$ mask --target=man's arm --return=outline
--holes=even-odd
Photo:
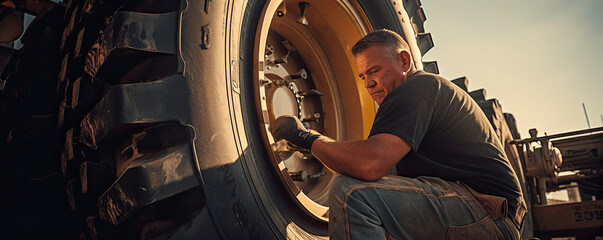
[[[337,142],[327,137],[321,135],[315,132],[311,132],[306,129],[297,117],[285,115],[278,118],[273,122],[269,129],[276,140],[284,139],[297,146],[305,149],[309,149],[325,166],[339,173],[344,174],[367,181],[374,181],[379,179],[385,175],[397,162],[409,152],[411,148],[409,144],[393,134],[385,133],[377,134],[370,137],[366,140],[347,142]]]
[[[371,136],[366,140],[347,142],[338,142],[326,137],[321,137],[314,141],[311,148],[312,154],[315,156],[328,167],[336,172],[367,181],[374,181],[379,179],[389,172],[392,167],[411,150],[410,145],[398,137],[394,135],[386,133],[382,133]]]

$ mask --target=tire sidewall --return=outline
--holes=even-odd
[[[184,72],[191,92],[191,118],[195,131],[195,149],[209,209],[215,224],[224,239],[262,239],[285,238],[288,224],[293,223],[308,233],[323,236],[327,236],[327,223],[321,223],[304,213],[287,191],[270,161],[262,137],[254,93],[254,42],[260,18],[266,1],[262,0],[250,0],[243,4],[226,2],[222,6],[214,2],[209,13],[198,9],[205,9],[203,1],[191,2],[183,13],[181,31],[181,52],[185,68]],[[414,33],[403,33],[409,26],[403,27],[402,17],[395,14],[367,15],[374,28],[388,28],[405,35],[414,37]],[[360,5],[365,13],[384,11],[394,12],[394,6],[390,0],[381,4],[372,4],[372,1],[361,1]],[[204,31],[209,31],[210,48],[199,47],[199,40],[204,38]],[[396,1],[396,6],[402,6],[402,1]],[[224,26],[225,31],[221,32],[220,26]]]

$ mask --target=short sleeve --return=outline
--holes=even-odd
[[[395,135],[409,144],[416,153],[421,143],[429,128],[435,109],[433,101],[418,93],[409,91],[405,91],[401,89],[394,89],[384,100],[378,110],[369,137],[381,133],[387,133]]]

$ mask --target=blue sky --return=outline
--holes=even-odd
[[[435,46],[423,59],[438,61],[441,75],[450,79],[466,75],[469,80],[469,91],[485,87],[489,98],[497,98],[506,112],[514,113],[522,137],[528,137],[528,129],[536,127],[541,136],[544,132],[551,134],[588,128],[582,105],[583,102],[587,109],[591,127],[599,127],[603,125],[600,115],[603,114],[603,16],[603,0],[586,0],[572,1],[550,0],[508,0],[504,1],[466,0],[422,0],[427,19],[425,26],[426,32],[431,32]]]

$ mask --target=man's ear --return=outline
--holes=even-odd
[[[401,63],[404,70],[404,71],[408,71],[411,67],[411,58],[410,53],[406,50],[401,50],[403,51],[399,52],[397,57],[399,62]]]

